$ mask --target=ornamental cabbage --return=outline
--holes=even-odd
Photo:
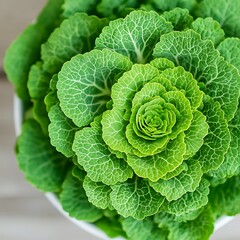
[[[9,79],[15,85],[17,94],[22,100],[26,114],[21,134],[17,142],[17,158],[20,169],[24,172],[26,179],[42,191],[56,193],[64,209],[69,215],[78,219],[94,223],[111,237],[120,236],[130,240],[180,239],[203,240],[208,239],[213,231],[215,220],[223,215],[237,215],[240,211],[240,141],[239,137],[240,113],[239,107],[240,85],[240,17],[237,11],[240,1],[214,0],[191,1],[179,0],[169,2],[160,0],[139,1],[131,0],[125,1],[93,0],[89,1],[63,0],[50,0],[35,22],[29,26],[8,49],[5,59],[5,69]],[[224,14],[220,15],[219,7],[224,8]]]

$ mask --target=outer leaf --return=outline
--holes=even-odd
[[[216,21],[209,17],[207,18],[199,18],[194,21],[191,26],[192,29],[201,35],[201,38],[205,40],[206,39],[212,40],[213,44],[216,46],[222,41],[224,40],[224,36],[225,34],[219,23],[219,22]]]
[[[240,39],[238,38],[228,38],[219,44],[218,49],[221,54],[225,59],[226,60],[232,64],[236,67],[237,67],[240,72],[240,57],[239,59],[240,51]]]
[[[161,0],[150,0],[150,2],[154,7],[156,9],[162,11],[168,11],[177,7],[183,8],[192,9],[196,3],[196,0],[173,0],[169,1]]]
[[[185,29],[188,28],[193,21],[193,17],[190,15],[188,10],[186,9],[182,9],[177,7],[172,10],[167,12],[167,11],[162,14],[162,15],[165,19],[173,24],[174,28],[174,30],[180,31]]]
[[[79,220],[85,220],[83,221],[93,222],[99,219],[103,216],[103,212],[90,203],[82,186],[82,182],[80,181],[76,178],[72,176],[71,172],[69,172],[62,186],[62,191],[60,195],[60,200],[64,210],[69,213],[70,216],[75,218]]]
[[[230,140],[230,135],[223,111],[222,111],[218,102],[214,102],[210,97],[209,99],[204,101],[204,107],[201,112],[207,117],[207,122],[209,126],[209,131],[208,135],[204,138],[204,142],[201,148],[196,154],[193,158],[198,160],[202,167],[203,172],[207,172],[210,170],[215,170],[223,163],[224,157],[227,152],[229,148]]]
[[[43,71],[42,66],[42,62],[37,62],[36,64],[31,67],[27,84],[31,98],[35,99],[40,98],[44,98],[46,95],[49,88],[49,84],[51,79],[51,75]]]
[[[201,168],[200,164],[196,161],[190,161],[192,160],[188,161],[187,162],[188,166],[188,170],[181,172],[179,175],[172,178],[168,180],[163,180],[161,179],[156,182],[153,182],[149,181],[150,186],[154,188],[154,190],[160,193],[161,193],[161,195],[165,196],[168,201],[176,200],[186,193],[195,191],[199,184],[201,180],[202,175]]]
[[[207,174],[212,177],[211,182],[212,185],[217,185],[220,183],[224,182],[228,179],[226,178],[232,177],[240,166],[240,137],[239,139],[240,133],[240,123],[239,119],[240,115],[240,111],[239,108],[235,117],[230,124],[229,127],[230,132],[231,136],[231,141],[229,149],[226,155],[223,163],[218,169],[214,171],[211,171]]]
[[[200,148],[203,144],[205,140],[204,139],[207,134],[208,134],[209,126],[207,122],[206,121],[206,116],[203,115],[203,113],[197,110],[193,112],[193,119],[189,128],[186,132],[185,130],[186,138],[185,136],[186,152],[186,157],[189,157],[195,155],[195,154]]]
[[[161,178],[161,179],[166,180],[168,180],[176,176],[177,176],[184,171],[187,171],[188,170],[188,166],[185,161],[180,165],[176,168],[176,169],[171,172],[167,173],[166,175]]]
[[[164,211],[170,213],[170,214],[181,215],[189,212],[194,211],[206,205],[208,202],[209,187],[210,185],[208,181],[205,179],[203,177],[199,185],[195,191],[186,193],[182,197],[175,201],[170,201],[172,202],[165,201],[162,207]]]
[[[109,194],[112,191],[110,187],[100,182],[94,182],[87,176],[86,176],[83,183],[83,186],[86,192],[89,202],[91,202],[91,203],[99,208],[106,209],[107,207],[112,208],[112,207]]]
[[[18,140],[17,145],[17,155],[18,163],[20,168],[24,173],[27,180],[31,182],[34,186],[43,191],[50,192],[56,192],[61,190],[61,185],[65,177],[66,173],[68,169],[68,160],[64,156],[60,154],[51,146],[49,138],[43,134],[41,129],[39,125],[35,120],[29,120],[24,123],[22,130],[22,133]]]
[[[105,232],[110,238],[114,238],[119,236],[123,236],[125,238],[127,237],[126,234],[122,228],[121,224],[119,220],[115,218],[111,218],[107,217],[99,220],[95,223],[95,225]]]
[[[23,32],[11,45],[8,49],[4,61],[4,68],[7,74],[8,79],[13,83],[16,89],[18,95],[21,99],[25,100],[29,100],[29,94],[26,86],[27,86],[28,75],[31,65],[35,63],[40,58],[39,53],[41,44],[46,41],[49,35],[58,24],[59,17],[61,10],[61,5],[63,2],[63,0],[49,0],[48,3],[37,18],[36,22],[28,26]]]
[[[98,3],[101,0],[87,0],[89,1],[81,0],[77,0],[79,1],[73,0],[64,0],[64,4],[62,5],[63,11],[63,15],[66,19],[67,18],[73,15],[78,12],[81,12],[91,14],[95,12],[95,8]]]
[[[185,222],[187,223],[172,224],[170,228],[170,233],[168,237],[169,240],[184,240],[188,239],[195,240],[208,240],[214,229],[214,217],[213,217],[211,209],[209,207],[201,213],[201,214],[198,218],[193,221]]]
[[[132,64],[127,58],[119,54],[106,49],[103,50],[94,50],[83,55],[78,55],[72,58],[70,62],[66,63],[59,74],[59,80],[57,84],[59,101],[61,108],[66,116],[71,119],[79,127],[87,125],[93,121],[94,117],[102,113],[106,108],[106,104],[110,98],[111,91],[111,87],[117,79],[115,78],[131,68]]]
[[[158,211],[164,200],[164,199],[160,194],[156,192],[151,188],[146,180],[138,178],[133,178],[123,183],[119,183],[112,186],[112,193],[111,191],[110,196],[112,203],[113,207],[116,209],[119,214],[126,218],[130,216],[136,219],[140,220],[146,217],[154,214]]]
[[[50,88],[48,93],[45,97],[44,100],[44,104],[45,102],[47,112],[49,112],[52,106],[57,105],[55,104],[59,104],[59,101],[57,95],[57,91],[56,86],[58,79],[58,78],[57,74],[55,74],[50,81],[50,85],[49,86]]]
[[[152,219],[147,218],[143,220],[140,221],[130,217],[122,220],[122,225],[125,232],[126,232],[129,239],[130,240],[154,240],[156,239],[161,240],[165,240],[167,236],[166,232],[157,228],[157,226],[154,226]]]
[[[240,15],[239,17],[240,2],[237,0],[214,0],[208,1],[209,0],[204,0],[200,2],[195,11],[196,16],[207,17],[211,17],[218,21],[221,25],[225,32],[227,36],[233,36],[240,37]]]
[[[133,173],[132,170],[123,159],[118,159],[115,155],[110,152],[105,144],[102,139],[102,132],[100,127],[86,127],[76,133],[73,145],[73,149],[78,157],[79,164],[83,166],[88,175],[91,180],[97,182],[101,181],[105,184],[110,185],[116,184],[118,182],[123,182],[132,177]]]
[[[141,158],[135,155],[132,155],[128,154],[127,157],[127,161],[128,163],[133,169],[136,174],[141,177],[146,178],[154,182],[158,180],[169,172],[171,172],[177,168],[183,161],[183,156],[185,153],[186,147],[184,141],[184,134],[179,134],[177,138],[169,143],[166,148],[165,150],[158,154],[156,154],[152,156]]]
[[[48,115],[51,122],[48,127],[50,139],[51,139],[51,144],[56,147],[56,149],[67,157],[70,157],[74,155],[74,153],[72,149],[73,139],[74,141],[75,132],[79,130],[79,129],[70,119],[65,116],[61,109],[59,105],[58,104],[53,106],[52,106],[50,110]]]
[[[109,26],[104,28],[99,38],[96,39],[96,48],[101,49],[108,48],[112,50],[127,56],[135,63],[144,63],[148,62],[151,58],[152,51],[155,45],[158,41],[160,36],[165,33],[172,31],[172,25],[153,11],[150,12],[140,11],[141,10],[130,13],[125,19],[118,19],[110,22]]]
[[[102,29],[108,22],[106,19],[100,19],[95,16],[89,16],[85,13],[76,13],[75,15],[63,21],[59,28],[56,29],[50,36],[47,42],[42,45],[41,55],[43,62],[43,68],[44,70],[53,74],[58,72],[63,64],[72,57],[77,54],[87,52],[93,49],[94,45],[95,38],[99,35]]]
[[[125,14],[123,13],[127,13],[126,9],[131,8],[138,8],[139,6],[139,4],[137,0],[101,0],[97,7],[98,12],[105,17],[112,19],[119,17],[123,17]]]
[[[206,93],[219,102],[225,113],[225,118],[229,121],[233,118],[238,106],[239,90],[240,77],[238,71],[231,65],[230,65],[219,56],[219,52],[215,50],[211,40],[202,40],[199,34],[191,30],[180,32],[173,32],[162,36],[159,43],[155,47],[153,56],[158,57],[165,57],[173,61],[176,65],[180,65],[193,74],[194,78],[206,84]]]
[[[47,137],[48,133],[48,126],[50,122],[48,116],[48,114],[46,110],[46,106],[43,99],[42,98],[40,99],[33,100],[33,109],[32,111],[34,119],[39,123],[42,129],[43,132]]]
[[[223,184],[211,189],[211,193],[209,197],[210,199],[210,203],[216,216],[227,215],[233,216],[234,215],[238,214],[240,211],[240,203],[239,205],[240,197],[240,179],[239,175],[234,177],[230,178],[227,182]]]

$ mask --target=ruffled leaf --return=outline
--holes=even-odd
[[[238,38],[228,38],[219,44],[218,48],[217,48],[220,53],[225,59],[227,61],[232,64],[236,67],[237,67],[240,72],[240,57],[239,59],[240,53],[240,39]]]
[[[120,75],[131,68],[132,64],[127,58],[119,54],[106,49],[102,50],[94,50],[83,55],[78,55],[72,58],[70,62],[66,63],[59,74],[59,80],[57,84],[58,92],[58,97],[60,101],[60,106],[65,115],[73,121],[79,127],[87,125],[93,121],[94,117],[102,113],[106,108],[106,103],[110,100],[111,88],[112,86]]]
[[[148,216],[154,215],[158,211],[164,200],[164,199],[160,194],[156,192],[151,188],[146,180],[138,178],[134,178],[122,183],[116,184],[112,186],[111,185],[112,191],[110,195],[113,207],[117,210],[117,212],[121,215],[126,218],[130,216],[136,219],[140,220]]]
[[[37,188],[43,191],[50,192],[56,192],[61,190],[61,185],[65,177],[66,173],[68,169],[68,160],[62,155],[57,152],[52,146],[48,137],[43,134],[41,129],[38,123],[34,120],[29,120],[24,123],[22,130],[22,133],[19,138],[17,144],[17,158],[20,169],[24,172],[26,179]]]
[[[99,219],[103,216],[103,211],[97,208],[89,202],[81,182],[76,178],[72,176],[71,172],[69,172],[62,186],[62,191],[60,195],[60,199],[62,206],[65,211],[69,213],[70,216],[75,218],[79,220],[82,220],[90,222],[94,222]]]
[[[99,1],[100,0],[77,0],[79,1],[73,0],[64,0],[64,4],[62,5],[63,13],[62,15],[66,18],[68,18],[78,12],[81,12],[91,14],[95,12],[95,8]]]
[[[72,149],[73,139],[74,141],[75,132],[79,130],[79,129],[70,119],[65,116],[61,109],[59,105],[58,104],[53,106],[52,106],[48,114],[51,123],[50,123],[48,128],[51,141],[51,144],[56,147],[56,149],[67,157],[70,157],[74,155],[74,153]]]
[[[204,17],[211,17],[220,23],[226,34],[226,36],[233,36],[240,37],[240,14],[239,16],[240,2],[237,0],[212,0],[210,1],[206,0],[202,0],[197,7],[194,12],[197,16]]]
[[[201,112],[206,116],[208,125],[209,125],[209,130],[208,135],[204,138],[204,142],[201,148],[196,154],[193,158],[198,160],[202,167],[203,172],[207,172],[210,170],[215,170],[223,163],[224,157],[227,152],[229,148],[230,140],[230,134],[227,123],[224,117],[225,117],[224,112],[222,111],[218,102],[214,102],[211,98],[207,98],[209,99],[204,101],[204,106]]]
[[[161,152],[161,153],[153,155],[154,156],[145,157],[141,158],[135,155],[130,155],[132,154],[127,155],[127,161],[137,175],[144,178],[148,178],[150,180],[154,182],[158,180],[164,176],[169,172],[171,172],[177,168],[183,161],[183,154],[184,156],[186,150],[186,146],[184,142],[184,134],[179,134],[177,138],[169,143],[166,148],[166,149]]]
[[[168,201],[176,200],[183,196],[186,193],[195,191],[199,184],[201,180],[202,176],[201,168],[200,164],[196,161],[192,161],[190,160],[188,161],[187,162],[188,166],[187,170],[182,172],[178,175],[168,180],[163,180],[161,179],[156,182],[153,182],[149,181],[150,186],[154,188],[154,190],[160,193],[161,193],[161,195],[165,196]]]
[[[83,182],[83,188],[85,189],[89,202],[91,202],[91,203],[99,208],[105,209],[108,208],[112,208],[111,202],[110,199],[110,195],[111,191],[112,191],[110,187],[100,182],[94,182],[87,176],[86,176]]]
[[[48,72],[52,73],[56,73],[60,70],[62,65],[68,60],[75,55],[79,53],[84,53],[89,51],[93,49],[94,45],[95,38],[99,35],[102,29],[108,22],[106,19],[100,19],[95,16],[89,16],[85,13],[76,13],[75,15],[63,21],[59,28],[55,29],[50,36],[47,42],[42,45],[41,55],[43,62],[43,69]]]
[[[83,166],[89,177],[92,181],[98,182],[100,181],[108,185],[113,185],[119,182],[123,182],[132,177],[133,175],[132,170],[124,160],[118,158],[113,154],[109,151],[106,145],[102,139],[102,134],[101,127],[86,127],[76,133],[73,145],[73,149],[77,156],[79,164]],[[100,120],[96,120],[95,124],[100,124]]]
[[[183,66],[185,70],[189,71],[193,74],[194,78],[201,82],[204,82],[206,86],[205,89],[206,94],[210,95],[213,99],[219,102],[225,114],[225,118],[229,121],[233,118],[238,106],[240,77],[238,72],[234,67],[223,60],[218,51],[214,49],[213,43],[209,40],[202,40],[199,34],[191,30],[180,32],[174,32],[163,35],[154,50],[154,57],[165,57],[171,60],[177,65]]]
[[[191,28],[196,32],[200,34],[202,39],[208,39],[212,41],[215,46],[217,46],[220,42],[224,40],[225,33],[224,32],[219,23],[219,22],[216,21],[209,17],[207,18],[198,18],[192,23]]]
[[[171,214],[177,215],[181,215],[188,212],[194,211],[204,206],[208,203],[209,188],[210,184],[209,183],[206,179],[202,178],[200,183],[196,190],[192,192],[188,192],[183,195],[182,197],[177,200],[169,202],[167,201],[166,200],[162,206],[163,211],[164,211]]]
[[[104,28],[100,36],[96,40],[96,48],[101,49],[107,48],[127,56],[135,63],[144,63],[148,62],[151,58],[152,51],[155,45],[158,41],[160,36],[165,33],[172,31],[172,25],[163,18],[153,11],[147,12],[139,10],[131,13],[124,19],[118,19],[110,22],[109,26]]]

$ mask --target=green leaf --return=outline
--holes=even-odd
[[[46,41],[49,35],[58,24],[59,16],[61,12],[61,6],[64,0],[49,0],[47,4],[43,9],[39,15],[36,21],[28,26],[11,45],[6,52],[4,63],[4,68],[8,78],[13,84],[19,97],[24,100],[29,100],[29,95],[28,91],[27,86],[28,75],[30,70],[31,65],[40,59],[39,53],[41,44]]]
[[[79,129],[70,119],[65,116],[61,109],[59,105],[58,104],[53,106],[52,106],[50,110],[48,115],[51,123],[50,123],[48,128],[49,132],[49,136],[51,140],[51,143],[56,149],[67,157],[70,157],[74,155],[74,153],[72,149],[73,139],[74,141],[75,132],[79,130]]]
[[[51,146],[49,138],[43,134],[41,129],[38,123],[34,120],[27,120],[24,124],[22,128],[22,133],[18,139],[17,146],[17,158],[20,169],[24,172],[26,179],[37,188],[43,191],[50,192],[57,192],[61,190],[61,185],[65,177],[66,173],[68,169],[68,160],[64,156],[60,154]]]
[[[186,157],[189,157],[194,156],[203,144],[205,140],[204,138],[205,138],[208,133],[209,127],[208,123],[206,121],[206,116],[203,115],[203,113],[197,110],[193,112],[193,119],[190,126],[188,130],[185,131],[186,137],[185,136],[186,152]]]
[[[64,0],[64,4],[62,6],[63,12],[63,16],[66,18],[68,18],[78,12],[88,13],[89,15],[95,12],[96,5],[97,5],[100,0],[87,0],[89,1],[83,0],[77,0],[79,1],[73,0]]]
[[[145,83],[150,81],[155,77],[159,76],[159,72],[157,68],[154,67],[149,64],[141,65],[143,64],[134,64],[131,69],[131,70],[125,73],[124,73],[122,77],[118,79],[118,82],[113,85],[111,97],[113,101],[113,106],[122,109],[127,109],[127,110],[131,108],[132,104],[132,100],[136,93],[142,88]]]
[[[193,21],[193,17],[190,15],[188,10],[186,9],[182,9],[177,7],[169,11],[164,12],[161,16],[165,18],[167,21],[171,22],[174,28],[174,30],[179,31],[181,31],[187,28],[189,28],[190,25]]]
[[[230,134],[227,123],[224,117],[224,113],[221,109],[219,102],[214,102],[211,98],[207,98],[209,99],[204,101],[204,106],[201,112],[206,116],[208,125],[209,125],[209,130],[208,135],[204,138],[204,142],[202,146],[199,150],[194,157],[194,159],[197,159],[201,165],[202,169],[204,173],[208,172],[210,170],[216,170],[223,163],[224,157],[227,152],[229,148],[230,140]]]
[[[217,217],[222,215],[226,215],[233,216],[240,213],[240,203],[239,205],[240,198],[240,176],[236,176],[229,179],[225,183],[213,188],[211,188],[211,192],[209,198],[210,203],[212,207],[214,213]]]
[[[150,2],[156,10],[164,11],[168,11],[177,7],[184,8],[191,10],[194,6],[196,4],[196,0],[173,0],[169,1],[161,0],[150,0]]]
[[[200,183],[196,190],[192,192],[188,192],[183,195],[182,197],[177,200],[169,202],[167,201],[166,200],[162,206],[163,211],[164,211],[171,214],[177,215],[181,215],[189,212],[194,211],[204,206],[208,203],[209,188],[210,184],[206,179],[202,178]]]
[[[185,223],[180,223],[174,222],[174,224],[169,223],[170,227],[169,225],[170,234],[168,235],[168,239],[171,240],[184,240],[188,239],[195,240],[208,240],[214,229],[214,218],[210,207],[207,207],[201,214],[198,218],[192,221],[189,221]]]
[[[102,139],[102,132],[100,127],[93,126],[91,127],[86,127],[76,133],[73,145],[73,149],[78,157],[79,164],[83,166],[89,177],[92,181],[98,182],[100,181],[107,185],[112,185],[118,182],[123,182],[132,177],[133,175],[132,170],[124,160],[118,158],[113,154],[109,150],[107,146]],[[100,120],[96,120],[95,124],[100,124]]]
[[[204,0],[199,3],[199,4],[195,10],[195,14],[198,16],[205,17],[211,17],[220,23],[225,32],[226,36],[233,36],[240,37],[240,14],[239,16],[240,2],[237,0],[215,0],[207,1],[209,0]]]
[[[132,64],[127,58],[119,54],[106,49],[102,50],[94,50],[82,55],[80,54],[72,58],[71,61],[65,64],[58,76],[59,80],[57,84],[58,92],[58,97],[60,101],[60,106],[65,115],[73,121],[79,127],[87,125],[93,121],[94,117],[102,113],[106,108],[106,104],[110,98],[112,86],[120,75],[131,68]]]
[[[181,222],[185,222],[195,220],[203,211],[205,207],[203,207],[196,210],[181,214],[182,215],[177,215],[171,214],[164,212],[160,212],[154,215],[154,222],[159,224],[159,227],[168,228],[168,225],[171,224],[178,224]]]
[[[124,219],[121,221],[123,228],[127,235],[129,240],[157,240],[155,239],[162,240],[166,240],[167,238],[167,233],[156,227],[151,218],[145,218],[144,220],[140,220],[140,221],[130,217],[125,219]]]
[[[238,71],[221,57],[218,51],[214,49],[213,43],[209,40],[202,40],[199,34],[198,34],[192,30],[188,30],[181,32],[174,32],[163,35],[154,50],[154,57],[165,57],[172,61],[177,65],[181,65],[186,70],[191,72],[196,80],[205,83],[206,88],[206,93],[221,104],[221,107],[225,113],[225,118],[229,121],[233,118],[238,106],[239,90],[240,77]]]
[[[177,67],[170,69],[170,68],[163,71],[160,75],[160,77],[164,77],[168,79],[171,83],[172,85],[177,87],[177,89],[181,90],[185,90],[184,91],[186,98],[190,101],[192,109],[197,109],[200,105],[202,103],[203,93],[199,88],[197,82],[193,77],[191,73],[185,71],[183,67]]]
[[[132,148],[130,144],[128,142],[125,133],[128,122],[123,119],[123,116],[125,111],[123,110],[119,110],[118,108],[114,108],[111,110],[106,111],[103,113],[102,122],[101,120],[103,134],[102,132],[102,137],[105,143],[114,151],[122,152],[126,154],[131,152]]]
[[[66,61],[72,59],[70,58],[79,53],[83,53],[88,52],[93,49],[94,45],[95,39],[100,33],[102,29],[109,21],[105,19],[100,19],[95,16],[89,16],[85,13],[78,13],[63,21],[59,28],[55,29],[53,33],[50,36],[47,42],[42,45],[41,53],[41,57],[43,61],[43,69],[48,72],[53,74],[58,72]]]
[[[40,98],[42,99],[39,99],[33,100],[33,109],[32,111],[34,119],[39,123],[42,129],[43,132],[47,137],[48,133],[48,127],[50,123],[50,122],[46,108],[46,106],[44,102],[44,99]]]
[[[185,161],[184,162],[171,172],[167,173],[166,175],[161,178],[161,179],[166,180],[168,180],[175,177],[176,176],[177,176],[184,171],[187,171],[188,170],[188,166]]]
[[[114,238],[120,236],[124,236],[122,237],[126,238],[126,234],[123,230],[121,224],[119,220],[115,218],[110,218],[106,217],[99,220],[95,223],[94,224],[99,228],[105,232],[110,238]]]
[[[28,79],[27,86],[29,90],[30,97],[34,99],[44,98],[49,88],[49,84],[51,79],[51,75],[43,71],[42,66],[42,62],[38,62],[32,66],[30,70]]]
[[[240,123],[239,119],[240,115],[240,109],[238,109],[237,113],[234,119],[230,122],[229,127],[231,138],[230,146],[228,151],[225,156],[224,161],[217,170],[208,172],[210,173],[207,174],[212,177],[211,182],[212,185],[216,185],[220,183],[225,182],[228,178],[232,177],[240,166],[240,137],[239,139],[240,133]]]
[[[102,15],[111,19],[120,18],[118,17],[123,17],[127,9],[131,8],[138,8],[139,6],[139,4],[137,0],[101,0],[101,1],[97,6],[97,11]]]
[[[110,199],[110,195],[111,191],[112,191],[110,187],[100,182],[94,182],[87,176],[86,176],[83,182],[83,188],[85,189],[89,202],[101,209],[112,208],[111,202]]]
[[[174,140],[169,142],[165,150],[158,154],[156,154],[152,156],[144,157],[142,158],[135,155],[128,154],[127,157],[127,161],[128,163],[132,168],[137,175],[144,178],[148,178],[150,180],[154,182],[158,180],[164,176],[169,172],[171,172],[175,170],[183,161],[183,154],[184,156],[186,150],[186,146],[184,142],[184,136],[186,136],[182,133],[178,135],[178,137]]]
[[[153,60],[150,63],[150,65],[154,66],[156,68],[160,71],[162,71],[169,68],[173,68],[175,67],[174,63],[166,58],[157,58]]]
[[[186,161],[188,165],[188,169],[185,171],[183,171],[178,175],[168,180],[164,180],[160,179],[156,182],[153,182],[149,181],[150,186],[157,192],[161,193],[161,195],[165,196],[168,201],[176,200],[183,196],[186,193],[195,191],[197,187],[198,187],[201,180],[202,175],[201,168],[200,164],[196,161],[192,160],[188,160],[190,161]]]
[[[113,207],[117,210],[118,213],[124,217],[132,217],[136,219],[140,220],[148,216],[154,215],[158,211],[164,200],[164,199],[160,194],[156,192],[151,188],[146,180],[138,178],[133,178],[123,183],[119,183],[112,186],[111,185],[112,191],[110,194],[110,198],[112,202]]]
[[[118,19],[110,22],[109,26],[105,27],[100,35],[96,40],[96,48],[101,49],[107,48],[127,56],[135,63],[145,63],[151,60],[152,51],[155,45],[158,41],[160,36],[165,33],[172,31],[172,25],[163,18],[159,16],[155,11],[147,12],[139,10],[131,13],[124,19]]]
[[[218,22],[214,20],[210,17],[206,18],[197,18],[191,25],[191,29],[200,34],[202,39],[208,39],[212,41],[215,46],[217,46],[220,42],[224,40],[224,36],[225,36],[224,30],[223,30]]]
[[[44,99],[44,104],[45,102],[47,112],[49,112],[52,106],[57,105],[55,104],[59,104],[59,101],[57,95],[57,89],[56,87],[58,79],[58,75],[56,74],[54,75],[53,75],[51,80],[50,81],[48,93],[46,95]]]
[[[240,51],[240,39],[238,38],[227,38],[219,44],[218,48],[217,48],[220,53],[225,59],[227,61],[235,66],[240,72],[240,57],[239,59]]]
[[[60,195],[60,199],[62,206],[65,211],[69,213],[70,216],[75,218],[79,220],[83,220],[89,222],[94,222],[99,219],[103,216],[103,211],[97,208],[89,202],[81,182],[76,178],[72,176],[71,172],[69,172],[62,186],[62,191]]]

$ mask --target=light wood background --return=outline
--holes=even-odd
[[[15,138],[13,122],[13,90],[10,84],[0,72],[0,240],[62,240],[66,239],[75,240],[92,240],[97,239],[76,226],[68,220],[63,217],[48,201],[42,193],[32,187],[24,179],[23,174],[19,171],[15,160],[14,151]],[[37,13],[47,0],[0,0],[0,71],[1,73],[4,53],[6,48],[9,44],[24,28],[30,21],[34,19]],[[211,240],[240,240],[240,216],[218,231],[212,236]]]

